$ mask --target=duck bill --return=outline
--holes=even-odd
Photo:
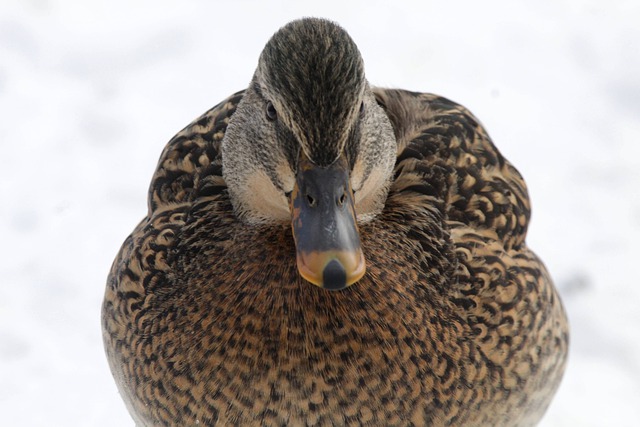
[[[291,195],[292,229],[296,246],[298,270],[302,277],[308,281],[325,289],[336,290],[343,289],[359,280],[365,273],[365,262],[360,243],[359,233],[357,228],[353,196],[349,181],[347,162],[343,157],[326,168],[317,167],[302,154],[299,166],[294,189]]]

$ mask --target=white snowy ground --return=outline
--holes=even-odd
[[[637,1],[552,0],[519,2],[490,1],[355,2],[322,0],[311,6],[298,1],[257,2],[123,1],[3,0],[0,6],[0,374],[0,424],[4,426],[133,426],[110,375],[102,348],[99,313],[107,270],[122,241],[145,213],[147,186],[164,143],[195,117],[249,82],[262,47],[273,32],[293,18],[312,15],[333,18],[345,27],[360,46],[371,83],[439,93],[467,106],[485,123],[499,148],[521,171],[529,184],[534,210],[528,241],[546,262],[556,280],[572,322],[571,358],[565,378],[542,426],[637,426],[640,418],[640,285],[638,281],[640,224],[640,5]]]

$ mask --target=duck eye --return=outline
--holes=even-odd
[[[266,111],[266,115],[269,120],[274,121],[276,120],[277,116],[277,112],[272,102],[269,101],[267,104]]]

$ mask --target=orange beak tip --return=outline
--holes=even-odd
[[[341,290],[355,283],[363,277],[366,271],[365,260],[360,250],[355,253],[314,253],[306,256],[299,253],[297,258],[298,270],[303,278],[313,284],[322,288],[332,290]]]

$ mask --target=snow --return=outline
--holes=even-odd
[[[437,2],[325,1],[310,5],[288,0],[272,2],[138,1],[4,0],[0,8],[0,242],[0,424],[8,426],[133,426],[111,378],[102,347],[99,316],[106,275],[119,246],[145,212],[147,186],[164,143],[195,117],[249,82],[262,47],[272,33],[288,21],[303,16],[324,16],[343,24],[361,48],[371,83],[437,93],[468,106],[483,121],[499,148],[521,171],[529,186],[534,211],[528,241],[547,264],[562,295],[572,324],[571,356],[564,381],[541,426],[633,426],[640,417],[640,289],[637,282],[640,228],[640,4],[636,1],[551,0],[518,2],[474,1]]]

